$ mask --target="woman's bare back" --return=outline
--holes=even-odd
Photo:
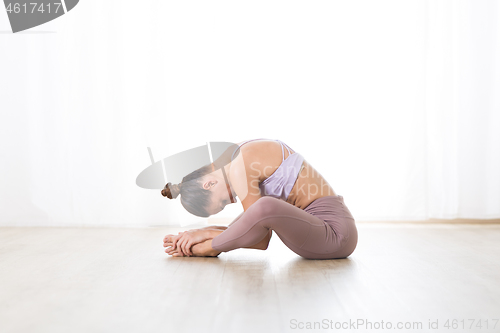
[[[243,182],[248,187],[251,195],[251,190],[258,191],[256,184],[264,180],[273,174],[281,164],[283,156],[281,146],[279,142],[272,140],[256,140],[245,144],[241,146],[238,156],[231,164],[238,169],[244,169],[246,172],[232,172],[231,174],[240,176],[233,176],[232,183],[236,184],[240,183],[240,189]],[[326,180],[314,167],[304,160],[301,170],[293,187],[288,197],[287,202],[301,209],[303,209],[316,199],[326,196],[334,196],[336,195],[333,189]],[[289,152],[284,148],[285,159],[288,158]],[[291,154],[295,153],[291,148]]]

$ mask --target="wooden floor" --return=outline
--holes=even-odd
[[[188,228],[0,228],[0,331],[33,333],[122,332],[270,332],[374,332],[377,325],[392,325],[392,329],[375,331],[436,332],[500,332],[500,304],[500,225],[390,224],[358,223],[359,237],[358,247],[349,258],[334,260],[310,260],[301,258],[286,247],[274,233],[268,251],[241,249],[222,254],[217,258],[171,258],[163,252],[162,241],[164,235]],[[435,324],[437,319],[438,329],[429,330],[429,321]],[[394,330],[399,321],[408,329]],[[450,320],[450,329],[446,329],[446,320]],[[421,329],[408,327],[419,324]],[[458,329],[451,329],[454,322]]]

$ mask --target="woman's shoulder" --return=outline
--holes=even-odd
[[[255,178],[255,174],[259,172],[259,165],[261,164],[259,160],[259,153],[254,148],[250,149],[241,149],[240,153],[234,155],[234,159],[230,163],[230,169],[229,171],[231,179],[244,179]]]
[[[256,141],[252,141],[242,146],[239,154],[235,154],[234,158],[231,162],[229,172],[229,176],[233,189],[240,199],[247,196],[249,193],[258,192],[258,186],[263,179],[265,179],[263,167],[264,168],[266,164],[264,158],[266,145],[262,142]]]

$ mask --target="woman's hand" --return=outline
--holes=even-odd
[[[197,229],[193,229],[184,232],[180,234],[181,236],[177,242],[177,246],[180,248],[184,255],[190,256],[193,254],[191,250],[191,246],[205,241],[210,238],[206,230]]]
[[[165,251],[168,254],[174,256],[182,256],[182,252],[174,247],[174,243],[177,243],[178,239],[182,236],[181,235],[182,232],[179,232],[178,235],[169,234],[164,237],[164,242],[163,246],[166,248]]]
[[[167,250],[169,254],[176,252],[183,255],[191,256],[193,254],[191,250],[191,246],[203,242],[208,239],[210,239],[209,232],[205,229],[193,229],[188,231],[180,232],[175,236],[171,235],[167,235],[164,239],[164,247],[170,246],[171,248]]]

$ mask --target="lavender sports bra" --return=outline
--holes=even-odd
[[[291,154],[288,146],[279,140],[274,140],[281,144],[283,160],[280,166],[275,171],[275,172],[259,184],[259,187],[263,196],[271,196],[286,201],[290,193],[303,166],[304,157],[298,153]],[[231,157],[232,162],[235,152],[245,143],[258,140],[269,140],[267,139],[255,139],[251,140],[248,140],[242,143],[236,148]],[[289,155],[286,160],[284,157],[284,146],[287,148]]]

